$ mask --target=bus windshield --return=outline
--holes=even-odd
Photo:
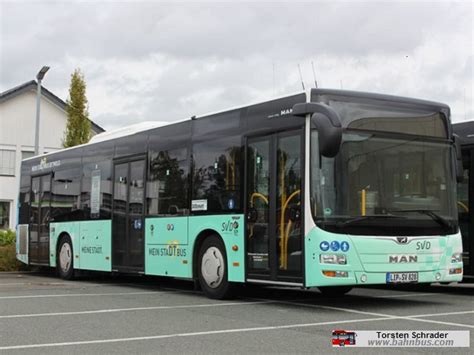
[[[364,235],[443,235],[457,232],[457,222],[455,192],[455,178],[452,166],[452,146],[447,140],[433,139],[417,136],[377,133],[346,129],[342,139],[341,150],[335,158],[320,157],[318,150],[318,131],[312,131],[312,166],[311,170],[312,210],[316,222],[321,228],[335,232]]]

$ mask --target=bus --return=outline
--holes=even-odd
[[[457,123],[453,125],[454,133],[460,137],[460,141],[462,148],[462,155],[464,174],[464,180],[458,184],[458,200],[459,222],[462,235],[463,245],[463,252],[464,274],[465,278],[474,278],[474,244],[473,240],[474,234],[474,174],[472,173],[474,170],[474,120],[469,122]]]
[[[240,284],[249,283],[316,288],[327,295],[343,295],[356,285],[407,283],[453,282],[463,279],[462,245],[457,216],[456,182],[459,175],[456,138],[453,134],[449,107],[441,103],[379,94],[312,88],[308,91],[164,125],[139,125],[96,136],[87,144],[27,159],[22,162],[18,213],[17,258],[26,264],[54,267],[62,278],[71,279],[83,270],[165,276],[194,280],[207,296],[218,299],[230,296]]]
[[[332,345],[333,347],[337,346],[342,347],[349,345],[355,345],[356,343],[356,333],[352,331],[340,330],[333,330],[332,335]]]

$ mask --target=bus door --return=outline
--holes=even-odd
[[[122,160],[114,162],[114,178],[112,216],[112,267],[114,271],[129,271],[140,272],[144,270],[144,221],[145,173],[146,161],[144,157],[136,157],[132,159]]]
[[[49,233],[51,189],[51,174],[39,176],[32,177],[31,188],[30,222],[29,229],[30,233],[29,242],[29,263],[36,264],[49,265]]]
[[[259,137],[248,138],[246,146],[246,214],[247,280],[267,280],[297,283],[301,283],[303,279],[302,207],[303,148],[302,130],[298,130]]]

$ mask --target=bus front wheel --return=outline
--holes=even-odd
[[[322,287],[318,287],[319,291],[325,296],[331,296],[333,297],[342,296],[351,291],[353,287],[351,286],[326,286]]]
[[[227,298],[231,295],[232,287],[228,280],[227,261],[224,244],[220,238],[216,235],[211,235],[205,239],[199,251],[198,266],[198,278],[201,288],[206,295],[207,296],[214,299],[222,299]]]
[[[61,278],[66,280],[70,280],[74,278],[73,251],[72,244],[71,240],[69,236],[63,236],[60,241],[58,248],[57,259],[57,267],[58,273]]]

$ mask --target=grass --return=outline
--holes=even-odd
[[[0,230],[0,271],[12,271],[25,270],[27,266],[20,262],[16,258],[16,248],[15,241],[16,239],[15,232],[11,230],[4,231]]]

